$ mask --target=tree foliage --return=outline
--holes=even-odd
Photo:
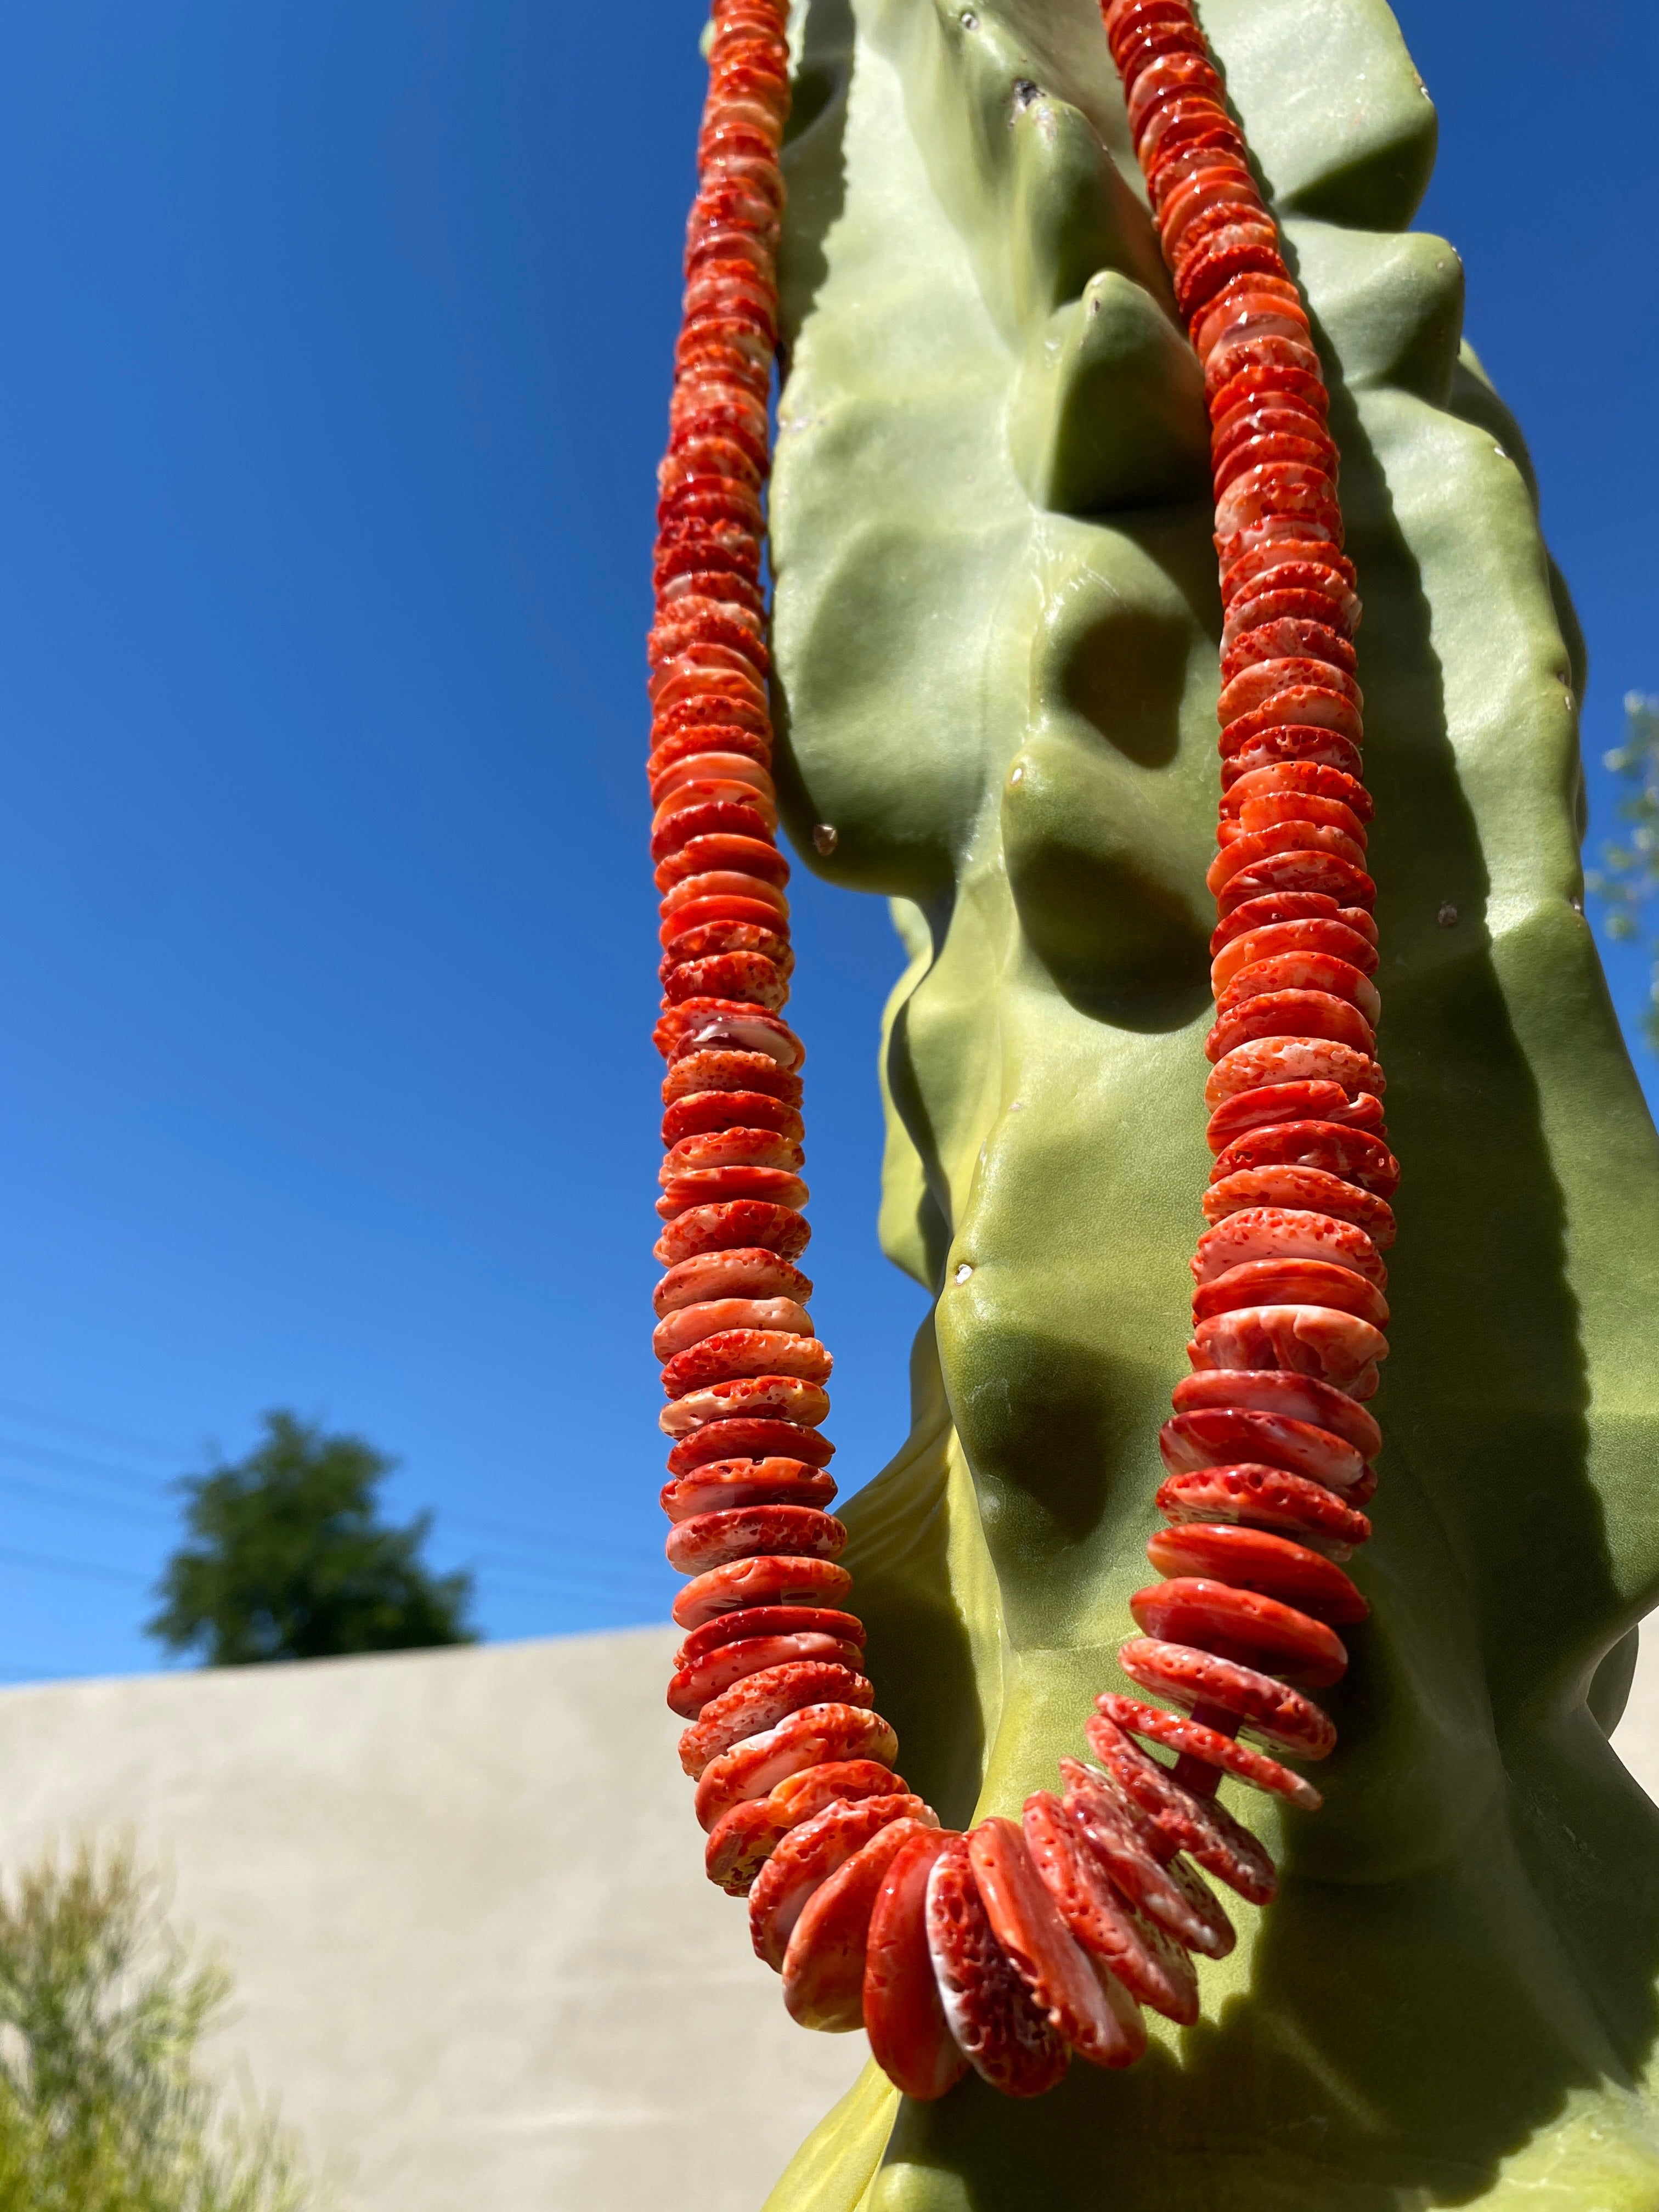
[[[1631,942],[1647,939],[1654,970],[1650,993],[1653,1003],[1644,1021],[1650,1042],[1659,1048],[1659,933],[1652,933],[1649,904],[1659,892],[1659,699],[1632,691],[1626,696],[1626,733],[1625,744],[1605,755],[1605,765],[1634,787],[1619,805],[1620,817],[1631,826],[1622,842],[1603,847],[1604,869],[1588,874],[1587,886],[1604,902],[1608,935]]]
[[[0,2212],[306,2212],[319,2200],[302,2173],[295,2142],[270,2110],[247,2116],[221,2111],[214,2087],[197,2069],[198,2043],[229,1992],[229,1977],[219,1965],[194,1963],[161,1922],[156,1883],[140,1877],[125,1852],[100,1860],[85,1846],[67,1865],[47,1860],[0,1892]]]
[[[432,1522],[429,1513],[396,1527],[377,1518],[376,1489],[396,1463],[356,1435],[327,1435],[285,1410],[266,1414],[264,1438],[245,1459],[183,1479],[190,1540],[173,1555],[157,1589],[162,1604],[147,1630],[171,1650],[198,1651],[210,1665],[229,1665],[454,1644],[476,1640],[466,1616],[473,1589],[470,1574],[433,1575],[419,1557]]]

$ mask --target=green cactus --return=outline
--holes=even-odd
[[[906,2106],[871,2071],[804,2148],[770,2201],[775,2212],[1002,2212],[1096,2205],[1229,2212],[1392,2212],[1440,2203],[1649,2209],[1659,2203],[1659,2137],[1644,2084],[1659,2009],[1659,1818],[1607,1746],[1659,1573],[1659,1522],[1646,1494],[1659,1441],[1659,1158],[1581,913],[1577,626],[1540,540],[1525,447],[1461,334],[1462,269],[1447,243],[1407,229],[1433,159],[1435,115],[1382,0],[1206,0],[1201,14],[1279,213],[1329,374],[1351,551],[1358,564],[1391,1139],[1404,1164],[1376,1536],[1355,1569],[1376,1610],[1331,1705],[1341,1735],[1316,1817],[1243,1803],[1283,1866],[1284,1895],[1205,1976],[1206,2019],[1120,2076],[1076,2065],[1060,2091],[1022,2106],[969,2080],[936,2106]],[[1201,1186],[1218,629],[1200,376],[1176,323],[1093,0],[809,0],[801,15],[783,286],[788,351],[773,497],[777,684],[791,829],[835,826],[830,881],[890,896],[911,960],[888,1009],[884,1247],[939,1297],[915,1355],[916,1425],[901,1455],[848,1510],[873,1674],[909,1780],[956,1826],[1048,1785],[1115,1663],[1154,1518],[1158,1431],[1182,1359]]]

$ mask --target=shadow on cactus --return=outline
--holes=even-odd
[[[1407,230],[1433,157],[1435,115],[1381,0],[1210,0],[1201,14],[1304,287],[1329,381],[1350,553],[1358,569],[1392,1139],[1404,1163],[1376,1537],[1354,1569],[1373,1609],[1332,1706],[1340,1733],[1318,1820],[1240,1804],[1283,1868],[1282,1897],[1204,1977],[1205,2019],[1117,2076],[1076,2068],[1053,2097],[1021,2107],[970,2079],[935,2106],[908,2105],[871,2074],[809,2142],[770,2201],[778,2212],[1012,2212],[1036,2203],[1352,2212],[1469,2203],[1646,2209],[1659,2202],[1659,2134],[1648,2097],[1659,1959],[1659,1819],[1606,1744],[1659,1577],[1659,1528],[1648,1502],[1659,1432],[1659,1158],[1580,910],[1577,626],[1540,538],[1524,443],[1462,336],[1462,267],[1444,241]],[[887,1013],[884,1249],[938,1299],[915,1355],[917,1424],[907,1449],[845,1511],[872,1662],[910,1781],[957,1826],[1048,1787],[1128,1632],[1160,1471],[1156,1440],[1182,1361],[1206,1149],[1202,1102],[1218,630],[1201,393],[1174,318],[1094,0],[808,0],[781,274],[788,353],[771,503],[781,797],[798,846],[833,824],[823,876],[893,899],[910,961]]]

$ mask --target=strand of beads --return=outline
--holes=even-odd
[[[655,1038],[666,1060],[654,1351],[664,1364],[670,1562],[691,1578],[673,1608],[686,1637],[667,1695],[688,1725],[680,1741],[714,1881],[749,1900],[756,1949],[783,1973],[786,2002],[808,2026],[857,2026],[872,1881],[904,1843],[936,1823],[892,1771],[897,1747],[862,1671],[863,1626],[845,1609],[852,1579],[837,1561],[847,1532],[827,1510],[836,1492],[823,1422],[831,1362],[805,1311],[812,1285],[795,1264],[806,1244],[799,1042],[782,1018],[791,974],[786,862],[777,848],[760,568],[776,319],[775,253],[784,191],[777,157],[790,94],[780,0],[716,0],[667,454],[661,469],[650,666],[652,854],[661,897],[664,1002]]]
[[[1212,1174],[1197,1258],[1192,1368],[1162,1434],[1167,1522],[1148,1549],[1164,1581],[1131,1601],[1142,1636],[1122,1647],[1125,1671],[1164,1705],[1107,1692],[1084,1730],[1100,1765],[1061,1760],[1064,1795],[1035,1792],[1023,1814],[950,1834],[891,1770],[897,1743],[872,1709],[822,1436],[830,1362],[805,1311],[799,1042],[781,1017],[790,979],[785,863],[776,850],[759,567],[787,55],[777,0],[718,0],[657,556],[658,620],[652,634],[653,855],[663,899],[665,1145],[656,1343],[668,1397],[670,1559],[694,1578],[674,1609],[688,1635],[670,1691],[714,1881],[749,1899],[752,1937],[803,2025],[867,2030],[876,2059],[908,2095],[939,2097],[968,2069],[1017,2097],[1046,2091],[1077,2055],[1103,2067],[1132,2064],[1146,2046],[1141,2004],[1190,2024],[1200,2010],[1193,1954],[1225,1956],[1235,1936],[1200,1868],[1259,1905],[1277,1893],[1268,1856],[1215,1798],[1224,1773],[1313,1808],[1318,1794],[1275,1755],[1322,1758],[1334,1730],[1304,1691],[1339,1679],[1346,1661],[1336,1629],[1364,1617],[1365,1605],[1339,1565],[1364,1537],[1378,1431],[1362,1403],[1376,1389],[1395,1168],[1383,1140],[1359,710],[1352,639],[1359,612],[1342,541],[1325,390],[1302,305],[1187,0],[1110,0],[1103,13],[1180,307],[1204,366],[1212,421],[1225,624],[1211,1084]]]
[[[1200,1869],[1261,1905],[1278,1892],[1269,1856],[1216,1798],[1225,1774],[1312,1810],[1319,1795],[1279,1757],[1323,1758],[1335,1730],[1304,1691],[1335,1682],[1347,1665],[1338,1629],[1364,1618],[1365,1603],[1340,1565],[1364,1538],[1379,1432],[1363,1403],[1376,1389],[1396,1168],[1382,1133],[1372,883],[1364,866],[1370,803],[1360,780],[1361,707],[1352,641],[1360,612],[1343,541],[1325,387],[1305,313],[1188,0],[1105,0],[1104,20],[1179,306],[1203,365],[1211,418],[1223,602],[1222,811],[1210,885],[1218,900],[1209,1133],[1214,1163],[1197,1256],[1192,1366],[1159,1439],[1169,1476],[1158,1494],[1167,1523],[1148,1547],[1164,1581],[1131,1600],[1141,1635],[1121,1648],[1124,1671],[1161,1704],[1108,1692],[1084,1730],[1099,1766],[1062,1759],[1063,1792],[1028,1797],[1022,1819],[913,1841],[895,1862],[872,1926],[865,2010],[873,2051],[895,2081],[917,2098],[943,2094],[966,2059],[996,2087],[1028,2097],[1054,2085],[1073,2051],[1100,2065],[1129,2063],[1145,2045],[1136,2000],[1188,2024],[1199,2015],[1193,1953],[1224,1956],[1235,1936]],[[908,1983],[886,1956],[909,1942]],[[885,1984],[904,1988],[908,2003],[882,2005]]]
[[[1364,865],[1371,804],[1361,781],[1362,705],[1352,639],[1361,613],[1344,541],[1326,388],[1304,306],[1188,0],[1108,0],[1103,17],[1178,306],[1202,363],[1211,422],[1223,607],[1219,851],[1208,875],[1219,916],[1212,944],[1217,1018],[1209,1038],[1212,1172],[1196,1259],[1191,1366],[1159,1441],[1168,1474],[1157,1499],[1168,1523],[1147,1547],[1164,1581],[1131,1601],[1142,1636],[1122,1647],[1124,1671],[1176,1711],[1115,1693],[1102,1697],[1090,1741],[1119,1787],[1176,1831],[1214,1816],[1216,1784],[1229,1772],[1310,1808],[1321,1801],[1307,1782],[1237,1736],[1313,1760],[1332,1749],[1335,1730],[1304,1691],[1334,1683],[1347,1666],[1338,1629],[1364,1619],[1366,1603],[1339,1565],[1364,1538],[1380,1433],[1362,1402],[1376,1389],[1396,1168],[1382,1126],[1374,885]],[[1175,1750],[1174,1770],[1153,1766],[1133,1736]]]
[[[872,1929],[866,2009],[872,2047],[893,2079],[919,2098],[950,2087],[952,2049],[1009,2094],[1036,2095],[1059,2080],[1073,2051],[1098,2064],[1128,2063],[1145,2044],[1135,1999],[1188,2023],[1198,2016],[1193,1952],[1223,1956],[1235,1940],[1200,1868],[1259,1905],[1277,1894],[1271,1860],[1215,1796],[1225,1774],[1312,1810],[1319,1795],[1278,1755],[1320,1759],[1335,1742],[1330,1720],[1304,1692],[1339,1680],[1347,1656],[1336,1630],[1364,1618],[1365,1603],[1340,1565],[1364,1538],[1379,1432],[1363,1403],[1376,1389],[1396,1167],[1382,1134],[1372,884],[1364,866],[1370,803],[1360,780],[1361,706],[1352,640],[1360,612],[1343,541],[1326,390],[1305,312],[1188,0],[1105,0],[1103,15],[1178,304],[1203,367],[1211,420],[1222,589],[1221,815],[1210,887],[1218,899],[1209,1137],[1215,1158],[1197,1256],[1192,1367],[1162,1432],[1164,1528],[1147,1547],[1164,1580],[1131,1600],[1142,1631],[1119,1655],[1133,1682],[1163,1702],[1106,1692],[1084,1731],[1100,1765],[1061,1760],[1066,1794],[1028,1797],[1022,1823],[988,1820],[969,1836],[913,1842],[896,1863]],[[869,1999],[908,1885],[937,1997],[931,2015],[918,1996],[890,2027]]]

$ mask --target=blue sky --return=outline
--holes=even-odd
[[[213,1446],[240,1452],[271,1404],[361,1430],[404,1461],[389,1502],[437,1510],[436,1559],[476,1565],[487,1632],[510,1637],[651,1620],[666,1611],[647,1332],[654,1133],[653,920],[645,873],[641,659],[652,517],[700,82],[696,0],[661,0],[628,33],[620,74],[568,0],[298,0],[278,15],[198,0],[61,0],[9,21],[0,76],[0,260],[9,339],[0,357],[0,719],[8,774],[0,844],[0,1678],[120,1670],[156,1663],[139,1627],[176,1522],[166,1482]],[[1634,212],[1653,204],[1658,156],[1627,88],[1653,81],[1656,34],[1637,5],[1585,8],[1571,47],[1534,0],[1407,1],[1401,21],[1443,117],[1442,163],[1423,221],[1453,239],[1469,267],[1469,331],[1529,434],[1550,531],[1592,646],[1586,753],[1616,742],[1623,691],[1659,686],[1653,586],[1655,293]],[[820,1328],[838,1354],[836,1431],[849,1484],[880,1465],[904,1423],[902,1350],[922,1302],[877,1253],[875,1025],[898,956],[880,906],[827,893],[801,873],[797,905]],[[1638,1011],[1646,975],[1629,953],[1612,963],[1623,1008]]]

